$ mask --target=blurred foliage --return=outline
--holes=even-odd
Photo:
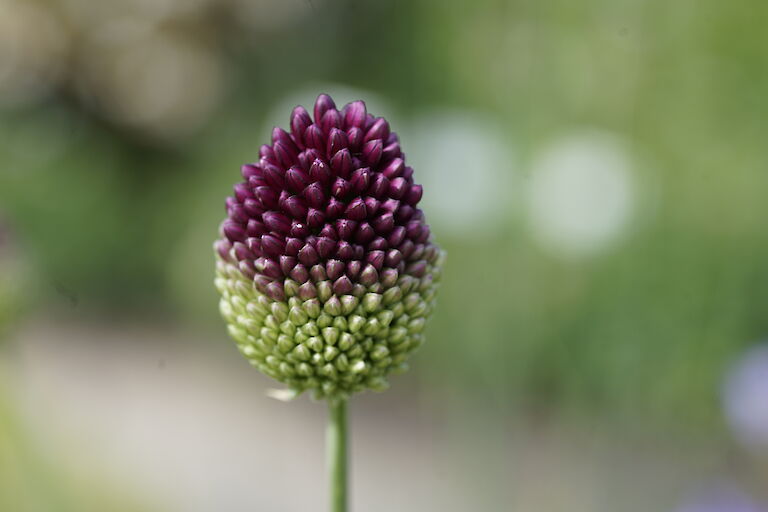
[[[396,114],[407,121],[422,112],[455,107],[482,112],[494,120],[517,153],[509,158],[523,189],[531,160],[550,140],[592,126],[620,135],[628,143],[645,203],[617,245],[585,258],[570,258],[539,248],[526,225],[521,190],[511,190],[492,233],[472,236],[442,228],[436,235],[450,255],[438,310],[416,367],[433,388],[492,396],[499,404],[588,413],[600,411],[635,421],[639,418],[693,429],[718,424],[717,390],[724,365],[745,345],[765,335],[768,325],[763,309],[768,300],[768,239],[765,232],[768,146],[763,143],[768,108],[765,51],[768,37],[760,22],[768,7],[761,2],[564,1],[393,2],[297,0],[248,2],[200,0],[185,10],[182,2],[162,2],[168,9],[147,14],[150,3],[134,1],[89,12],[78,2],[37,2],[68,36],[66,65],[37,98],[9,104],[0,113],[0,201],[19,233],[48,300],[71,297],[84,307],[135,313],[176,314],[185,321],[217,324],[210,244],[223,213],[223,199],[238,176],[239,164],[257,159],[258,146],[268,138],[271,107],[293,91],[344,84],[387,99]],[[117,29],[133,23],[163,42],[163,52],[132,54],[113,79],[93,80],[90,64],[107,73],[139,44]],[[95,24],[107,20],[114,36],[121,44],[101,46],[92,40]],[[191,67],[172,68],[177,59],[133,68],[133,62],[184,54]],[[445,174],[445,180],[473,180],[471,168],[459,175]],[[135,78],[135,87],[123,87],[124,76]],[[198,101],[209,106],[185,116]],[[214,71],[216,81],[196,86]],[[211,72],[197,76],[202,62]]]

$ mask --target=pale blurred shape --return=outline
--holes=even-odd
[[[569,257],[579,257],[591,255],[610,246],[625,229],[633,212],[635,200],[632,167],[629,156],[621,139],[613,134],[591,131],[575,133],[559,140],[543,150],[533,162],[528,189],[528,220],[533,234],[540,245],[553,253]]]
[[[402,147],[406,155],[406,163],[415,169],[414,180],[424,185],[424,196],[420,206],[427,214],[428,223],[440,231],[462,237],[496,233],[507,216],[507,209],[513,201],[514,193],[512,189],[513,167],[511,156],[510,142],[503,134],[496,120],[478,112],[465,110],[439,110],[420,115],[401,139]]]
[[[749,350],[737,360],[726,376],[723,393],[725,414],[733,433],[738,440],[748,446],[768,448],[768,345],[762,344]]]
[[[59,81],[64,70],[69,42],[68,35],[59,20],[47,8],[32,2],[13,0],[0,0],[0,105],[13,106],[27,104],[40,99],[47,95]]]
[[[59,0],[71,23],[81,30],[86,30],[92,27],[117,22],[124,19],[137,18],[147,23],[156,24],[168,20],[178,21],[182,19],[190,19],[194,21],[205,16],[205,9],[219,0],[100,0],[96,3],[92,0]]]
[[[175,139],[192,133],[204,123],[217,105],[222,95],[222,71],[216,55],[206,47],[192,40],[162,32],[138,19],[115,22],[92,35],[90,56],[86,60],[86,70],[81,77],[81,93],[88,99],[95,101],[105,114],[116,122],[142,131],[151,137],[163,140]]]
[[[701,491],[695,493],[678,508],[674,512],[768,512],[768,510],[754,501],[750,496],[733,485],[725,484],[715,484],[702,489]]]
[[[325,2],[321,0],[229,0],[237,21],[247,28],[261,32],[278,31],[306,16],[314,15]]]

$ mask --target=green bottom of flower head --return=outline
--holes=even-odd
[[[243,275],[237,267],[222,260],[218,256],[216,286],[221,294],[220,311],[228,325],[228,330],[241,352],[255,367],[299,393],[310,390],[316,398],[343,397],[368,389],[379,391],[388,388],[387,375],[407,371],[407,357],[424,342],[425,321],[433,309],[440,272],[440,263],[430,266],[422,279],[406,275],[400,277],[395,285],[383,291],[378,283],[366,290],[358,287],[354,295],[337,296],[322,292],[328,288],[320,287],[318,297],[303,301],[292,292],[296,287],[286,286],[287,301],[276,301],[259,292],[252,281]]]

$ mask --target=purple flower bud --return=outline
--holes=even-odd
[[[397,247],[401,244],[404,239],[406,235],[406,228],[403,226],[396,226],[389,234],[387,238],[388,245],[393,247]]]
[[[386,140],[389,135],[390,131],[389,125],[385,119],[381,118],[377,118],[373,124],[368,130],[363,141],[366,142],[376,139]]]
[[[341,275],[333,284],[333,292],[339,296],[347,294],[351,292],[354,285],[347,275]]]
[[[223,234],[232,242],[241,241],[245,241],[245,232],[241,224],[230,220],[228,220],[223,223],[222,228]]]
[[[341,115],[335,108],[327,110],[320,121],[320,126],[324,134],[329,135],[331,131],[335,128],[341,128],[342,122]]]
[[[304,219],[307,215],[308,209],[303,200],[296,196],[292,196],[285,201],[284,208],[291,216],[298,219],[299,218]]]
[[[352,260],[347,263],[346,273],[349,277],[354,279],[360,274],[362,267],[362,263],[357,260]]]
[[[386,266],[394,268],[398,266],[398,265],[403,259],[403,255],[396,249],[391,249],[386,253],[385,262]]]
[[[385,250],[388,246],[386,239],[382,237],[377,237],[368,244],[367,249],[369,251],[381,250]]]
[[[378,272],[374,266],[368,263],[363,269],[360,275],[360,283],[366,286],[370,286],[379,281],[379,277]]]
[[[248,278],[252,279],[256,277],[256,272],[253,265],[251,261],[247,260],[243,260],[238,263],[238,268],[242,274]]]
[[[252,177],[260,177],[263,175],[263,171],[258,167],[252,164],[246,164],[241,166],[241,174],[244,179],[247,180]]]
[[[266,290],[267,295],[271,298],[276,301],[285,301],[285,295],[282,284],[276,282],[272,282],[267,285]]]
[[[302,264],[296,264],[291,270],[288,275],[294,280],[299,283],[306,283],[309,278],[309,273],[306,267]]]
[[[414,243],[410,240],[406,239],[398,248],[403,255],[404,259],[408,259],[411,257],[415,247]]]
[[[279,195],[273,188],[266,186],[260,186],[255,189],[256,196],[265,208],[276,208],[278,205],[278,201]]]
[[[280,142],[278,142],[273,145],[273,149],[276,158],[281,167],[286,168],[298,163],[297,153],[292,150],[289,146]]]
[[[362,198],[358,197],[351,202],[347,207],[344,213],[345,217],[352,220],[359,221],[366,218],[367,212],[365,203]]]
[[[307,266],[311,266],[315,264],[319,261],[319,256],[315,248],[311,245],[307,244],[298,252],[298,257],[302,264]]]
[[[277,237],[271,234],[261,236],[261,241],[262,251],[266,254],[273,257],[279,257],[283,252],[285,248],[285,245],[283,241]]]
[[[415,213],[415,209],[411,206],[406,204],[406,205],[399,206],[395,212],[395,216],[396,222],[401,224],[405,223],[412,218]]]
[[[325,266],[321,264],[318,264],[313,266],[310,270],[310,276],[314,282],[319,282],[324,281],[328,279],[328,277]]]
[[[368,215],[375,215],[378,211],[382,203],[373,197],[369,196],[364,199],[367,209]]]
[[[423,193],[423,187],[420,185],[411,185],[403,198],[404,201],[409,205],[414,206],[419,203],[422,197]]]
[[[274,127],[272,133],[272,140],[273,144],[279,143],[291,153],[291,154],[296,155],[299,151],[298,147],[290,135],[286,131],[279,127]]]
[[[236,198],[238,202],[243,202],[247,199],[253,197],[253,194],[249,188],[245,183],[239,183],[234,186],[234,193]]]
[[[312,282],[307,281],[299,287],[298,293],[299,297],[303,300],[308,300],[317,297],[317,290],[315,286]]]
[[[363,141],[364,133],[361,128],[357,127],[351,127],[347,132],[350,150],[354,153],[360,152],[361,145]]]
[[[308,204],[313,207],[318,209],[323,207],[326,200],[322,185],[319,183],[311,183],[304,191],[304,196],[306,199]]]
[[[344,115],[344,123],[347,128],[355,127],[360,128],[365,122],[367,114],[365,102],[357,100],[347,104],[343,109]]]
[[[309,234],[309,228],[302,222],[294,220],[291,225],[290,236],[301,239],[305,239]]]
[[[263,223],[269,230],[281,233],[288,233],[291,227],[291,220],[283,214],[275,211],[268,211],[263,214]]]
[[[368,222],[364,222],[359,225],[355,234],[354,240],[358,243],[365,244],[371,241],[375,236],[375,230]]]
[[[217,240],[214,244],[215,249],[222,260],[229,261],[230,259],[230,251],[232,248],[232,244],[227,240]]]
[[[326,259],[332,255],[336,249],[337,242],[331,238],[322,236],[317,240],[316,247],[318,253],[322,259]]]
[[[371,173],[369,168],[359,168],[352,173],[350,180],[352,186],[355,193],[360,194],[367,190],[369,186],[370,182]]]
[[[313,124],[309,126],[306,130],[304,134],[304,142],[307,147],[313,148],[319,151],[325,151],[325,142],[324,137],[322,131],[318,126]]]
[[[420,236],[422,232],[422,228],[423,224],[418,221],[410,221],[406,226],[406,235],[409,239],[413,240],[417,240]]]
[[[264,178],[270,186],[277,190],[282,190],[284,186],[284,181],[283,172],[276,166],[271,164],[267,164],[263,166],[264,170]]]
[[[338,243],[337,248],[336,255],[338,259],[345,260],[350,260],[354,255],[354,250],[352,246],[349,242],[343,240]]]
[[[344,272],[345,266],[343,262],[335,259],[330,259],[326,264],[326,272],[328,279],[335,280],[339,278]]]
[[[281,279],[283,276],[282,270],[281,270],[279,265],[273,260],[269,259],[265,259],[263,266],[260,270],[262,274],[275,279]]]
[[[299,251],[304,244],[302,240],[292,237],[286,238],[285,253],[292,256],[298,256]]]
[[[389,189],[389,180],[385,175],[378,173],[374,178],[369,190],[370,195],[376,198],[383,198]]]
[[[302,192],[307,186],[309,182],[309,178],[302,169],[295,167],[291,167],[285,174],[285,179],[287,187],[295,194]]]
[[[236,221],[239,223],[248,223],[249,217],[245,211],[244,207],[241,205],[236,203],[232,203],[228,208],[228,214],[231,219]]]
[[[265,210],[262,205],[257,199],[248,198],[244,200],[243,206],[247,214],[251,217],[257,217],[264,213]]]
[[[328,138],[327,149],[327,155],[332,156],[343,149],[347,149],[349,144],[348,138],[346,133],[341,130],[337,128],[333,128],[330,130],[330,134]],[[351,156],[350,158],[350,164],[351,162]]]
[[[367,258],[367,262],[373,266],[377,271],[382,269],[385,257],[385,253],[380,250],[376,250],[368,253]]]
[[[328,202],[328,206],[326,208],[326,214],[329,219],[334,219],[340,216],[343,212],[345,208],[345,204],[335,198],[331,198]]]
[[[303,137],[306,130],[312,123],[312,121],[308,113],[304,107],[298,106],[292,111],[290,119],[291,132],[294,138],[299,145],[303,145]]]
[[[425,261],[418,261],[406,266],[405,272],[408,274],[418,278],[424,277],[427,269],[427,265]]]
[[[336,241],[339,239],[338,234],[335,229],[332,225],[327,223],[320,231],[318,235],[321,237],[325,237],[330,238]]]
[[[331,168],[337,173],[337,175],[343,178],[348,178],[353,170],[353,163],[349,149],[343,147],[342,149],[334,153],[330,161]]]
[[[404,169],[404,161],[400,158],[393,158],[381,172],[387,178],[391,180],[398,177],[402,176]]]
[[[247,235],[250,237],[257,237],[262,235],[268,231],[265,225],[257,220],[253,218],[248,221],[247,226]]]
[[[351,184],[346,180],[340,177],[338,177],[335,181],[331,189],[331,193],[338,199],[343,199],[351,192],[352,188]]]
[[[324,114],[330,109],[334,109],[337,107],[331,97],[326,94],[320,94],[317,99],[314,106],[314,118],[316,122],[322,119]]]
[[[398,177],[391,181],[389,189],[389,195],[396,199],[401,199],[405,192],[408,187],[408,183],[404,178]]]
[[[307,224],[311,230],[319,227],[323,225],[325,221],[325,214],[321,211],[317,209],[313,208],[309,208],[307,215]]]
[[[267,144],[260,146],[259,154],[262,160],[265,160],[273,164],[276,163],[275,155],[272,147]]]
[[[235,253],[237,260],[254,260],[255,256],[252,251],[249,250],[246,245],[240,242],[235,242],[232,247],[234,248]]]
[[[279,261],[280,267],[284,275],[289,275],[297,263],[297,258],[292,256],[284,255],[280,255]]]
[[[263,251],[262,248],[261,235],[256,237],[250,237],[246,239],[246,245],[251,252],[257,257],[260,256]]]
[[[375,139],[365,143],[362,150],[362,159],[369,167],[373,167],[377,165],[381,158],[383,150],[381,139]]]
[[[374,219],[372,224],[377,233],[382,234],[386,234],[390,232],[394,229],[395,222],[392,213],[386,213],[381,215],[380,215]]]
[[[389,161],[394,158],[401,157],[402,154],[399,143],[395,142],[396,143],[387,144],[384,148],[382,154],[382,159],[385,161]]]
[[[357,222],[349,219],[340,219],[335,222],[335,227],[340,239],[345,240],[350,240],[355,231],[357,227]]]

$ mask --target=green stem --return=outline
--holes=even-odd
[[[347,512],[347,424],[346,399],[330,399],[329,404],[329,419],[327,429],[327,447],[328,467],[330,479],[331,503],[331,512]]]

